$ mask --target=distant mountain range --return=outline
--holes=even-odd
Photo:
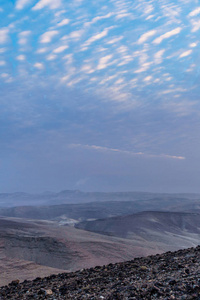
[[[162,199],[162,201],[167,201],[175,199],[185,199],[196,200],[200,199],[200,194],[182,194],[184,193],[176,194],[159,193],[137,192],[84,192],[77,190],[65,190],[57,193],[53,192],[46,192],[38,194],[32,194],[20,192],[14,193],[0,193],[0,207],[24,206],[25,205],[44,205],[67,204],[86,203],[91,202],[114,201],[141,201],[153,199]]]

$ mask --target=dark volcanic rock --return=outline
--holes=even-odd
[[[8,285],[0,288],[0,299],[92,299],[103,299],[107,300],[120,299],[181,299],[200,299],[200,246],[174,252],[168,252],[161,255],[150,256],[145,258],[137,258],[131,261],[104,266],[81,270],[73,273],[65,273],[43,278],[37,278],[33,281],[24,281],[22,284],[15,280]]]

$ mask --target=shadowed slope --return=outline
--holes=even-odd
[[[86,221],[76,224],[76,228],[78,228],[103,234],[108,235],[134,240],[135,239],[141,238],[147,241],[151,241],[173,247],[170,249],[175,249],[183,247],[198,245],[200,238],[200,215],[195,213],[167,212],[142,212],[133,215],[123,216],[92,221]]]

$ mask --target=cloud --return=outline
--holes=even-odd
[[[88,74],[90,74],[94,72],[96,70],[94,69],[89,65],[84,65],[81,69],[82,72]]]
[[[2,73],[0,76],[2,77],[0,78],[8,78],[9,76],[10,75],[6,73]]]
[[[145,83],[146,82],[150,82],[148,81],[152,80],[153,77],[152,76],[148,76],[144,78]]]
[[[25,55],[19,55],[15,58],[20,61],[25,61],[26,58]]]
[[[116,15],[116,16],[117,21],[118,19],[130,17],[132,20],[134,17],[134,15],[130,13],[129,13],[124,10],[124,12],[122,11]]]
[[[200,7],[197,7],[197,8],[188,14],[190,15],[188,16],[193,17],[197,15],[200,13]]]
[[[179,160],[183,160],[186,158],[182,156],[169,155],[167,154],[160,154],[156,155],[152,154],[148,154],[141,152],[136,152],[124,150],[113,148],[104,147],[95,145],[91,145],[75,144],[71,144],[70,143],[69,148],[80,148],[99,151],[104,152],[113,152],[125,155],[136,156],[142,156],[151,158],[166,158]]]
[[[57,56],[53,54],[51,54],[47,56],[46,59],[50,61],[53,60],[54,60],[58,57]]]
[[[102,31],[102,32],[95,35],[90,38],[85,42],[84,46],[86,47],[90,45],[92,43],[98,40],[103,38],[103,37],[107,36],[109,29],[107,28]]]
[[[114,44],[118,42],[124,38],[123,36],[119,36],[119,37],[114,38],[108,41],[107,44]]]
[[[189,45],[192,49],[193,48],[197,46],[197,44],[198,43],[194,42]]]
[[[44,53],[48,51],[48,48],[44,47],[39,49],[35,52],[39,54],[40,54]]]
[[[2,66],[6,65],[6,62],[4,60],[0,60],[0,66]]]
[[[199,30],[200,28],[200,20],[196,21],[192,21],[192,27],[193,25],[192,32],[195,32]]]
[[[88,22],[87,21],[84,25],[85,27],[90,26],[90,25],[95,23],[99,21],[100,20],[109,18],[115,14],[113,13],[108,13],[107,15],[99,16],[93,18],[92,21]]]
[[[32,31],[23,31],[19,33],[19,39],[18,43],[21,45],[25,45],[27,43],[27,39],[31,32]]]
[[[62,3],[61,4],[61,0],[41,0],[31,9],[34,10],[38,10],[42,9],[47,6],[48,7],[51,9],[56,9],[60,7]]]
[[[18,10],[22,10],[27,4],[31,3],[32,0],[18,0],[16,3],[16,9]]]
[[[182,58],[190,55],[193,51],[194,50],[189,50],[184,52],[178,57],[181,58]]]
[[[44,69],[44,65],[41,63],[38,62],[34,64],[34,67],[40,70],[43,70]]]
[[[64,19],[56,25],[59,27],[61,27],[66,25],[69,24],[70,20],[66,18]]]
[[[141,73],[147,71],[150,67],[152,63],[151,62],[147,62],[147,63],[142,64],[140,68],[133,72],[135,73],[138,74],[136,73]]]
[[[61,39],[61,40],[65,40],[64,41],[69,39],[73,39],[78,41],[80,39],[84,32],[84,30],[80,29],[82,30],[73,31],[68,35],[63,36]]]
[[[139,44],[141,44],[145,42],[151,37],[155,35],[157,31],[155,30],[151,30],[145,33],[139,38],[138,43]]]
[[[51,42],[51,41],[55,35],[57,35],[59,32],[55,30],[51,30],[53,31],[48,31],[41,35],[40,39],[40,43],[47,43]]]
[[[97,70],[100,70],[105,68],[109,65],[107,64],[109,60],[114,56],[112,55],[108,55],[103,57],[99,60],[99,63],[97,67]]]
[[[181,27],[178,27],[164,34],[157,38],[152,42],[155,44],[159,44],[165,39],[167,39],[171,37],[180,33],[182,29]]]
[[[67,45],[62,45],[64,46],[61,46],[53,50],[54,53],[60,53],[69,48]]]
[[[156,53],[155,53],[154,57],[156,65],[157,64],[161,64],[163,60],[163,58],[162,58],[165,51],[163,48],[162,50],[161,50]]]
[[[8,34],[9,30],[7,28],[4,28],[0,29],[0,44],[6,43],[8,39]]]

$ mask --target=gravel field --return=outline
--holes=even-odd
[[[92,299],[103,299],[107,300],[118,299],[194,299],[200,299],[200,245],[198,247],[171,252],[167,252],[161,255],[149,256],[145,258],[137,258],[131,261],[120,263],[107,265],[102,267],[98,266],[94,268],[86,269],[71,273],[64,273],[43,278],[37,278],[32,281],[25,281],[20,284],[18,280],[11,282],[8,286],[0,287],[0,299]]]

